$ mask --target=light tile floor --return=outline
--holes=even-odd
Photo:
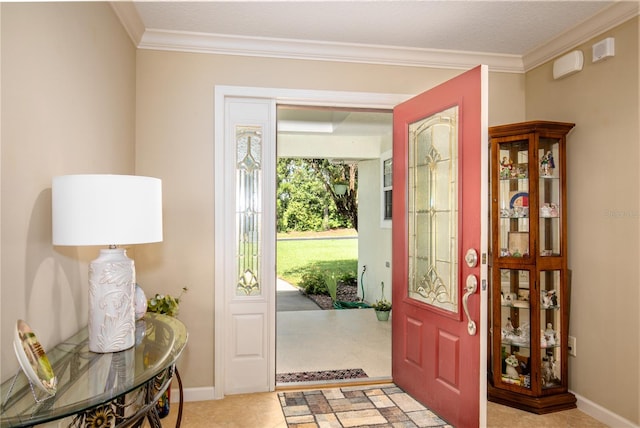
[[[228,396],[221,400],[185,403],[181,427],[186,428],[221,427],[230,428],[283,428],[287,426],[280,406],[276,392],[267,393],[245,394]],[[605,428],[605,425],[576,409],[542,415],[537,415],[488,402],[488,411],[487,426],[493,428]],[[163,427],[174,427],[178,405],[172,404],[171,413],[162,422]]]
[[[353,309],[349,310],[277,312],[277,356],[276,369],[277,373],[354,368],[361,368],[374,380],[389,380],[391,376],[391,322],[379,322],[372,309]],[[286,426],[276,392],[266,393],[231,395],[221,400],[185,403],[182,424],[184,428],[216,427],[241,428],[278,428]],[[537,415],[493,403],[488,403],[487,426],[500,428],[549,427],[605,427],[607,426],[576,409],[544,415]],[[172,404],[171,414],[161,421],[164,427],[174,427],[178,405]],[[275,389],[290,385],[287,389],[296,388],[293,384],[282,384]]]

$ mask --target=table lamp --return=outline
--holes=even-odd
[[[52,245],[65,246],[85,246],[108,245],[109,249],[101,249],[99,257],[89,265],[89,350],[98,353],[118,352],[132,347],[135,341],[134,287],[136,282],[134,261],[127,257],[125,249],[116,246],[158,242],[162,241],[162,191],[160,179],[140,176],[91,174],[93,175],[68,175],[54,177],[52,183]]]

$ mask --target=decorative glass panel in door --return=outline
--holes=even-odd
[[[236,186],[237,190],[236,205],[237,275],[236,295],[261,295],[261,288],[259,274],[261,257],[260,248],[262,209],[261,197],[262,193],[262,127],[254,126],[236,126],[235,132],[236,142]]]
[[[453,107],[409,125],[408,158],[408,223],[409,245],[409,297],[454,313],[458,313],[458,246],[457,241],[458,219],[458,158],[457,147],[458,107]]]

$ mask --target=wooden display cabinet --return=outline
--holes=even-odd
[[[539,414],[577,407],[575,396],[568,392],[567,365],[569,306],[569,274],[567,266],[566,205],[566,136],[575,124],[541,121],[533,121],[489,128],[491,151],[491,218],[490,256],[491,306],[488,397],[491,401]]]

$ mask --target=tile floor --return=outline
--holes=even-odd
[[[372,309],[352,309],[331,311],[277,312],[277,355],[276,372],[289,372],[355,368],[362,368],[369,376],[372,382],[391,379],[391,322],[378,322]],[[241,428],[280,428],[286,425],[276,392],[232,395],[221,400],[185,403],[182,424],[184,428],[216,427]],[[544,415],[536,415],[493,403],[488,403],[487,426],[499,428],[540,427],[607,427],[601,423],[576,409]],[[178,405],[173,404],[170,415],[161,421],[164,427],[174,427]],[[306,385],[285,384],[276,386],[277,390],[289,389],[318,388],[322,385]]]
[[[419,403],[408,394],[393,384],[351,386],[299,391],[287,391],[278,393],[286,422],[293,427],[308,427],[316,424],[322,427],[430,427],[453,428],[430,410]]]
[[[181,427],[186,428],[221,427],[230,428],[283,428],[287,427],[278,399],[277,392],[266,393],[246,394],[228,396],[221,400],[185,403]],[[604,424],[575,409],[543,415],[537,415],[488,402],[488,411],[487,426],[493,428],[607,428]],[[162,420],[163,427],[175,427],[177,405],[172,405],[171,414]]]

